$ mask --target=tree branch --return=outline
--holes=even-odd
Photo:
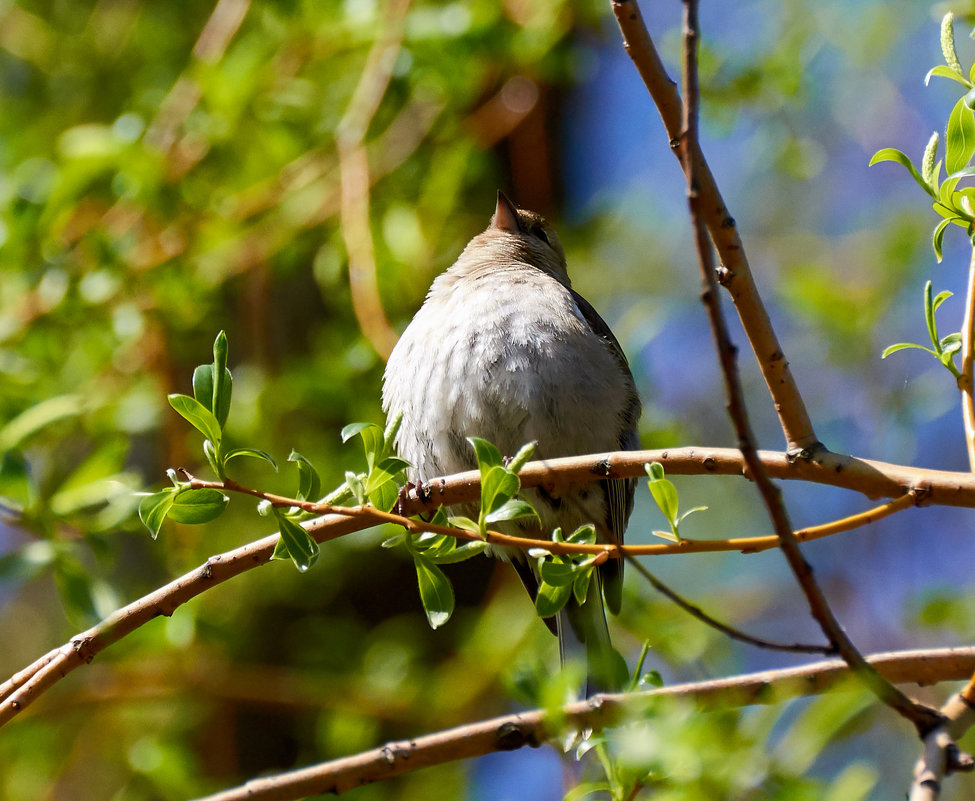
[[[699,152],[697,136],[697,106],[698,102],[697,57],[698,31],[696,0],[684,0],[684,45],[683,49],[684,99],[683,122],[679,148],[687,181],[687,196],[695,234],[695,241],[704,287],[702,299],[707,309],[724,379],[728,413],[734,426],[739,448],[759,491],[774,529],[780,540],[780,547],[806,597],[812,617],[817,621],[832,646],[879,699],[914,724],[922,737],[941,721],[938,713],[913,701],[888,682],[867,663],[836,618],[815,578],[812,567],[802,555],[779,489],[770,479],[758,457],[737,370],[737,351],[731,343],[720,304],[712,251],[706,234],[697,174],[701,160],[694,158]]]
[[[50,687],[78,667],[91,661],[99,652],[159,615],[171,615],[179,606],[207,590],[239,574],[269,562],[279,535],[274,534],[211,558],[196,569],[120,609],[101,622],[41,657],[0,685],[0,727]],[[823,451],[810,460],[792,460],[786,453],[760,452],[756,454],[772,477],[809,481],[851,489],[869,496],[899,496],[915,488],[925,503],[975,507],[975,474],[953,473],[875,462]],[[743,476],[746,468],[741,452],[733,449],[686,448],[614,453],[569,457],[527,464],[518,474],[524,487],[598,481],[608,477],[641,476],[647,462],[660,461],[671,475],[707,474]],[[407,495],[405,513],[414,514],[440,506],[476,501],[480,492],[478,471],[472,471],[425,484],[422,495],[412,489]],[[376,524],[374,519],[349,517],[353,510],[344,509],[341,514],[330,514],[305,524],[318,543],[328,541]],[[677,550],[647,550],[652,553],[692,552],[693,546],[678,546]],[[648,549],[670,548],[669,544],[632,547]],[[281,497],[281,501],[297,506],[302,503]]]
[[[961,375],[958,380],[958,386],[962,393],[962,407],[966,447],[971,469],[975,472],[975,390],[973,372],[975,368],[975,246],[973,246],[970,260],[964,319],[962,328]]]
[[[692,164],[696,175],[696,190],[700,198],[701,213],[722,262],[722,284],[731,294],[746,334],[772,397],[787,443],[787,450],[794,454],[808,452],[819,444],[804,403],[755,284],[746,255],[733,218],[729,214],[712,174],[697,144],[693,143],[686,159],[682,155],[681,99],[674,82],[669,78],[646,28],[636,0],[612,0],[612,8],[623,36],[624,46],[634,63],[661,115],[671,145],[686,174]]]
[[[559,729],[603,729],[642,711],[646,705],[661,697],[679,697],[710,706],[738,707],[743,705],[776,703],[794,697],[843,687],[852,675],[842,660],[827,660],[804,666],[685,684],[630,694],[601,695],[568,705],[554,715],[542,709],[502,716],[403,741],[389,743],[380,748],[306,768],[250,781],[240,787],[217,793],[197,801],[288,801],[306,796],[327,793],[340,794],[354,788],[422,768],[499,751],[513,750],[527,746],[536,747],[559,734]],[[975,670],[975,648],[886,653],[872,656],[868,660],[885,678],[895,682],[914,682],[924,685],[943,680],[963,678]]]

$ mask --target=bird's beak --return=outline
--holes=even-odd
[[[515,233],[519,231],[519,222],[516,207],[500,189],[498,192],[496,209],[491,222],[491,227],[498,230],[506,231]]]

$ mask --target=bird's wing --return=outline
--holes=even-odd
[[[637,425],[641,412],[641,405],[627,360],[617,339],[610,328],[588,301],[572,289],[573,299],[589,327],[604,343],[618,364],[626,386],[627,396],[622,427],[619,436],[618,445],[621,450],[635,450],[639,448]],[[635,479],[612,479],[602,482],[607,504],[607,518],[606,522],[611,536],[622,545],[624,532],[633,506]],[[619,614],[622,598],[623,559],[609,560],[600,567],[606,604],[612,614]]]

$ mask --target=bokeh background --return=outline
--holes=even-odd
[[[161,486],[171,465],[204,472],[199,436],[168,408],[166,393],[189,391],[193,366],[208,361],[215,333],[227,330],[236,389],[228,429],[234,444],[268,449],[281,463],[295,447],[335,486],[363,457],[338,434],[348,421],[378,421],[382,339],[405,325],[432,280],[487,223],[498,186],[557,223],[575,285],[609,320],[629,357],[646,407],[640,433],[645,447],[733,444],[698,288],[681,175],[655,111],[622,47],[608,3],[531,0],[384,3],[377,0],[61,1],[0,3],[0,449],[0,675],[6,677],[83,628],[218,553],[272,532],[241,497],[219,521],[199,528],[167,523],[155,542],[138,523],[132,491]],[[6,799],[180,799],[533,703],[531,690],[557,668],[555,644],[508,571],[480,559],[452,571],[459,608],[450,624],[433,633],[424,621],[410,561],[376,546],[389,533],[376,530],[329,543],[306,576],[281,561],[245,574],[145,627],[80,669],[0,732],[0,796]],[[949,230],[942,265],[933,258],[927,198],[897,165],[866,166],[877,148],[895,146],[917,158],[958,97],[954,84],[922,78],[940,59],[938,22],[950,7],[963,18],[972,4],[811,0],[702,3],[703,146],[743,236],[754,270],[822,440],[834,450],[901,463],[967,470],[956,391],[949,373],[920,351],[879,358],[888,343],[924,340],[922,284],[962,293],[969,258],[963,235]],[[638,740],[659,775],[658,798],[884,798],[903,793],[917,746],[909,727],[856,692],[766,708],[720,712],[664,707]],[[924,508],[807,547],[808,554],[853,639],[866,651],[971,642],[971,514]],[[662,579],[726,621],[772,638],[815,641],[817,632],[779,554],[664,557],[649,565]],[[664,602],[633,574],[615,637],[632,662],[645,638],[653,644],[648,664],[670,683],[803,661],[732,644]],[[559,799],[556,751],[542,748],[445,766],[348,794],[352,799]],[[742,480],[678,478],[682,505],[711,508],[686,520],[684,535],[731,537],[768,531],[753,488]],[[865,509],[868,500],[842,490],[787,485],[785,498],[799,527]],[[761,446],[783,448],[783,438],[753,360],[743,351],[741,366]],[[680,3],[645,3],[644,14],[674,76],[678,72]],[[294,492],[295,475],[237,461],[239,481],[274,491]],[[645,543],[664,522],[641,493],[628,541]],[[349,253],[370,255],[385,324],[366,281],[350,291]],[[356,105],[356,86],[367,70],[390,77],[374,105]],[[961,326],[959,298],[942,308],[944,333]],[[944,798],[969,798],[970,778],[948,782]],[[386,61],[368,55],[384,36],[400,42]],[[957,37],[964,65],[975,55],[962,20]]]

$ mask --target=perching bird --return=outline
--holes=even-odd
[[[422,482],[477,467],[468,436],[484,437],[510,457],[526,442],[536,441],[535,459],[639,448],[636,426],[642,409],[626,359],[612,331],[589,303],[572,289],[561,244],[552,227],[540,215],[515,207],[501,191],[489,228],[472,239],[455,263],[434,280],[424,302],[391,353],[383,380],[383,407],[387,414],[403,413],[396,441],[397,452],[412,464],[409,480]],[[507,523],[507,533],[547,539],[558,525],[567,536],[583,523],[595,523],[600,542],[621,542],[633,502],[634,480],[614,480],[567,486],[558,492],[535,489],[523,493],[539,513],[541,524]],[[614,615],[620,610],[622,586],[622,560],[609,560],[601,566],[582,608],[572,599],[557,624],[564,662],[574,640],[585,643],[590,689],[619,689],[619,660],[610,643],[601,594]],[[524,553],[497,553],[491,554],[512,561],[533,598],[539,585]]]

